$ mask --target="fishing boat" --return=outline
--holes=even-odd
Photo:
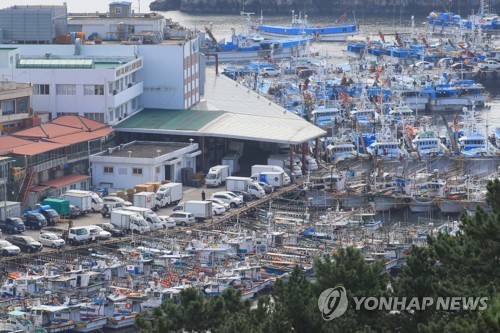
[[[459,132],[458,147],[459,145],[460,154],[466,157],[471,157],[486,156],[491,155],[486,136],[481,133],[480,132],[477,126],[475,111],[474,105],[471,109],[464,107],[463,110],[463,129]]]
[[[271,39],[287,37],[291,37],[295,38],[304,36],[313,37],[322,42],[345,41],[350,36],[358,35],[358,27],[357,22],[341,24],[347,17],[347,14],[343,14],[333,25],[313,25],[309,24],[307,15],[302,16],[300,12],[298,17],[292,9],[292,18],[291,25],[286,26],[268,25],[263,24],[263,17],[261,13],[260,24],[254,28],[263,37]]]
[[[440,139],[434,131],[427,131],[418,133],[412,141],[412,146],[418,153],[419,157],[427,157],[438,156],[443,155],[449,153],[449,150],[441,143]]]
[[[273,40],[265,40],[262,36],[251,34],[250,14],[248,15],[247,24],[247,34],[236,34],[234,29],[231,37],[229,41],[223,40],[219,41],[214,37],[211,27],[205,27],[205,33],[199,32],[201,42],[200,51],[207,56],[206,63],[213,63],[217,57],[219,62],[248,61],[260,59],[264,59],[272,61],[279,59],[305,56],[311,53],[310,45],[313,41],[312,37],[289,38],[285,38]],[[209,38],[205,38],[207,34]]]
[[[388,158],[399,158],[403,155],[399,147],[399,144],[397,140],[393,135],[390,129],[388,121],[382,121],[382,127],[375,142],[370,145],[367,149],[369,154],[373,156]]]

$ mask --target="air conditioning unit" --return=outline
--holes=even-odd
[[[113,95],[116,95],[117,94],[117,90],[113,90]]]
[[[129,83],[128,85],[128,89],[129,88],[133,86],[133,83]]]

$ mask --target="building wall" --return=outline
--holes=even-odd
[[[32,92],[32,86],[28,83],[0,82],[0,122],[1,126],[0,130],[2,133],[15,131],[23,128],[23,119],[31,117],[30,106],[30,100]]]
[[[181,168],[190,167],[196,172],[196,156],[192,157],[189,155],[198,151],[198,143],[182,148],[168,154],[161,155],[155,158],[114,157],[105,153],[97,154],[91,156],[92,184],[96,186],[102,186],[105,184],[113,189],[127,189],[132,188],[136,185],[151,181],[160,181],[165,180],[165,165],[169,164],[171,160],[179,159],[180,161],[175,163],[172,167],[172,174],[174,179],[169,180],[181,182]],[[142,175],[133,174],[133,168],[138,168],[142,169]],[[105,173],[105,166],[108,172],[110,167],[114,173]],[[156,171],[158,166],[159,172]]]

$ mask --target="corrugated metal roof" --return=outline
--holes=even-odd
[[[12,135],[17,137],[30,138],[43,139],[54,138],[80,132],[81,129],[56,124],[48,123],[44,123],[46,124],[41,124],[31,128],[13,133]]]
[[[99,138],[104,137],[110,134],[114,130],[111,128],[106,128],[91,132],[83,132],[72,134],[51,139],[48,140],[55,143],[65,144],[67,145],[76,143],[83,142]]]
[[[230,79],[222,75],[218,76],[207,69],[204,99],[191,110],[181,111],[158,110],[154,111],[144,110],[115,126],[116,131],[133,132],[142,132],[164,134],[200,135],[218,137],[235,138],[258,141],[293,144],[299,144],[326,135],[326,132],[297,115],[285,109]],[[200,115],[200,118],[192,117],[198,126],[165,126],[175,114],[184,115],[187,122],[189,113],[197,111],[191,115]],[[172,118],[172,125],[177,122]],[[210,113],[217,116],[210,117]],[[203,126],[198,125],[203,121]],[[134,116],[138,118],[131,120]],[[167,112],[177,112],[171,114]]]
[[[49,186],[35,186],[29,189],[31,190],[29,191],[34,192],[41,192],[49,188]]]
[[[103,128],[108,127],[108,125],[94,120],[89,119],[79,115],[63,115],[50,121],[54,124],[62,125],[75,128],[79,128],[83,130],[90,131],[94,131]]]
[[[59,148],[65,147],[65,145],[49,142],[36,142],[31,144],[18,147],[12,149],[13,153],[13,154],[20,155],[24,155],[31,156],[36,155],[41,153]]]
[[[121,122],[115,126],[115,129],[132,128],[150,129],[174,131],[184,131],[195,132],[199,130],[208,123],[225,113],[221,111],[211,112],[188,110],[177,110],[155,109],[144,109]]]
[[[47,186],[51,187],[58,188],[81,181],[91,178],[90,176],[86,175],[67,175],[54,180],[48,181],[41,184]]]

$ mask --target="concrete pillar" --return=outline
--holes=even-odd
[[[199,139],[199,146],[201,150],[201,170],[203,173],[205,170],[205,148],[204,150],[205,144],[205,138],[204,136],[200,136]]]
[[[302,172],[304,175],[308,168],[306,166],[306,162],[305,164],[306,158],[307,142],[303,142],[302,145],[302,158],[301,156],[302,162]]]
[[[321,147],[320,145],[321,143],[320,138],[316,138],[315,141],[315,159],[318,166],[320,165],[319,160],[319,152]]]
[[[290,145],[290,166],[289,164],[290,173],[293,173],[294,157],[294,151],[295,145]]]

